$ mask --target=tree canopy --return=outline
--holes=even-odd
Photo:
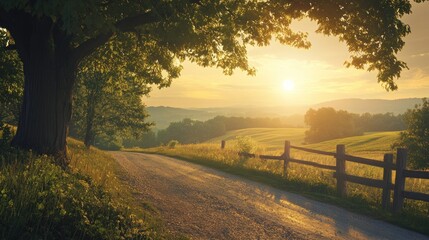
[[[346,65],[378,71],[378,80],[388,90],[395,90],[397,86],[394,80],[400,76],[401,70],[407,66],[403,61],[397,59],[396,54],[404,45],[403,39],[410,31],[409,26],[400,21],[403,15],[411,13],[411,4],[409,0],[387,1],[358,1],[274,0],[269,1],[249,0],[212,1],[208,0],[123,1],[119,0],[107,1],[92,0],[80,1],[58,0],[54,1],[30,0],[5,0],[0,2],[0,27],[7,29],[10,34],[10,49],[16,49],[24,65],[24,98],[17,133],[12,144],[20,147],[33,149],[38,152],[65,156],[67,130],[70,122],[72,93],[78,67],[100,48],[109,47],[112,54],[101,55],[101,59],[108,60],[113,58],[126,61],[136,55],[139,60],[126,68],[122,63],[116,67],[149,83],[167,86],[180,73],[180,62],[186,59],[203,66],[220,67],[227,74],[232,74],[235,69],[241,69],[252,75],[255,70],[248,64],[246,46],[251,45],[263,46],[269,44],[273,38],[284,44],[305,48],[310,47],[306,33],[292,30],[290,25],[294,19],[309,18],[318,24],[317,32],[338,37],[340,41],[345,42],[351,55]]]
[[[75,107],[72,119],[72,125],[71,132],[74,136],[84,140],[85,145],[88,147],[95,144],[99,147],[106,147],[106,145],[112,145],[122,134],[121,138],[141,135],[146,131],[151,124],[146,122],[147,115],[141,98],[150,92],[150,85],[155,83],[164,86],[169,84],[172,78],[178,74],[179,68],[169,66],[167,67],[174,76],[163,77],[153,72],[157,69],[162,69],[159,63],[152,61],[141,61],[139,58],[150,56],[152,54],[156,55],[157,48],[151,47],[146,47],[145,52],[140,52],[137,54],[129,54],[125,59],[125,55],[118,53],[123,50],[132,51],[134,46],[138,43],[130,39],[130,46],[121,50],[112,42],[101,47],[82,62],[77,75],[77,83],[75,87],[73,100]],[[143,75],[147,76],[144,78],[140,77]]]
[[[28,28],[26,20],[37,19],[32,25],[50,24],[53,36],[62,35],[66,39],[54,39],[54,43],[64,40],[72,50],[71,57],[79,61],[110,40],[114,40],[119,50],[128,46],[131,38],[140,43],[132,47],[134,51],[122,52],[120,54],[135,54],[146,50],[147,46],[156,45],[159,51],[157,56],[169,55],[173,58],[188,59],[204,66],[215,66],[223,68],[226,73],[232,73],[232,69],[239,68],[252,73],[253,69],[248,66],[246,59],[246,44],[255,45],[268,45],[273,37],[282,43],[298,47],[309,47],[310,43],[306,39],[307,34],[293,31],[290,27],[292,20],[307,17],[319,24],[317,32],[336,36],[347,44],[352,57],[347,65],[379,71],[378,80],[385,84],[387,89],[397,89],[393,79],[400,76],[400,71],[406,66],[404,62],[398,60],[395,55],[404,45],[402,38],[410,32],[410,27],[400,20],[403,15],[411,13],[411,1],[317,1],[311,0],[299,1],[295,0],[285,1],[276,0],[270,1],[245,0],[235,1],[206,1],[202,0],[158,1],[73,1],[63,0],[53,1],[3,0],[0,5],[0,25],[10,31],[22,58],[31,50],[21,45],[22,35],[29,36],[35,33]],[[163,64],[171,64],[166,60]]]
[[[309,109],[305,116],[305,122],[310,128],[305,133],[305,141],[308,143],[314,143],[338,138],[342,138],[352,136],[361,135],[362,133],[356,128],[354,120],[354,115],[347,112],[348,111],[340,110],[336,111],[335,109],[331,108],[321,108],[317,110]]]
[[[145,85],[127,78],[120,77],[116,78],[111,73],[94,71],[79,74],[79,81],[76,85],[74,99],[74,110],[70,132],[72,136],[82,139],[87,148],[93,145],[102,148],[107,148],[106,144],[111,145],[118,137],[125,138],[139,137],[152,125],[146,122],[147,114],[141,98],[148,90]]]

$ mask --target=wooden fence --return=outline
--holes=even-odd
[[[429,194],[407,191],[405,191],[405,182],[406,178],[429,179],[429,172],[425,171],[406,170],[407,150],[402,148],[397,149],[397,156],[395,165],[393,162],[393,154],[385,154],[383,161],[376,160],[353,156],[346,154],[345,145],[336,145],[336,152],[329,152],[312,149],[290,145],[290,141],[285,141],[283,154],[279,156],[262,155],[258,155],[242,152],[237,154],[246,157],[275,160],[279,160],[283,161],[283,174],[287,179],[288,173],[288,167],[290,162],[334,171],[333,176],[336,180],[336,185],[337,191],[340,196],[346,196],[347,182],[350,182],[382,189],[382,207],[386,210],[390,209],[391,190],[393,190],[393,205],[391,209],[394,213],[400,212],[403,207],[405,198],[429,202]],[[383,168],[383,180],[362,177],[347,174],[345,165],[347,161],[367,165]],[[335,165],[327,165],[305,160],[295,159],[290,156],[291,149],[294,149],[317,154],[331,156],[335,158]],[[392,183],[392,171],[396,171],[396,175],[394,183]],[[225,141],[222,141],[221,148],[225,148]]]

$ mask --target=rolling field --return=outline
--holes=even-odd
[[[284,140],[289,140],[292,145],[301,145],[304,141],[304,135],[307,128],[250,128],[246,129],[243,129],[226,132],[228,133],[224,135],[210,140],[206,142],[211,143],[219,143],[223,140],[230,141],[235,141],[236,136],[246,136],[250,137],[259,144],[270,150],[282,149],[284,144]]]
[[[289,140],[292,145],[305,147],[315,149],[334,152],[337,144],[344,144],[348,153],[363,157],[382,159],[384,153],[388,153],[392,152],[391,145],[399,138],[399,131],[391,132],[377,132],[365,133],[364,135],[344,138],[321,142],[322,143],[310,144],[304,145],[304,139],[306,128],[251,128],[245,129],[231,131],[222,136],[211,139],[206,143],[220,144],[221,140],[226,140],[226,145],[236,145],[235,137],[246,136],[251,138],[255,141],[259,148],[264,150],[264,152],[282,152],[285,140]]]
[[[362,136],[357,136],[344,138],[321,142],[322,143],[310,144],[305,147],[329,151],[335,151],[335,146],[339,144],[343,144],[346,146],[347,152],[362,156],[363,155],[366,157],[370,157],[370,155],[388,153],[393,152],[391,146],[394,142],[398,140],[400,131],[396,131],[392,132],[375,132],[367,133]]]

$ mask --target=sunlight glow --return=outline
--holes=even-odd
[[[290,92],[294,90],[295,89],[295,85],[293,80],[284,80],[282,84],[283,90],[284,90],[288,92]]]

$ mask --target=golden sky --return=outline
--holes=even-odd
[[[429,29],[428,24],[429,2],[421,4],[413,4],[413,14],[406,16],[403,20],[411,26],[412,33],[405,39],[406,45],[397,57],[408,64],[410,70],[404,70],[401,77],[397,82],[399,90],[387,93],[382,86],[377,83],[376,72],[369,72],[352,68],[346,68],[343,63],[350,58],[345,44],[339,42],[337,38],[314,33],[316,25],[308,20],[304,20],[294,24],[295,30],[303,30],[308,32],[312,46],[309,50],[292,48],[273,41],[269,47],[248,47],[249,64],[257,69],[256,76],[248,76],[243,72],[237,71],[231,76],[224,76],[221,69],[200,67],[190,62],[185,62],[181,77],[174,80],[171,86],[160,90],[154,87],[149,97],[143,100],[148,106],[197,107],[269,106],[297,105],[307,105],[341,98],[388,99],[419,97],[429,97]]]

